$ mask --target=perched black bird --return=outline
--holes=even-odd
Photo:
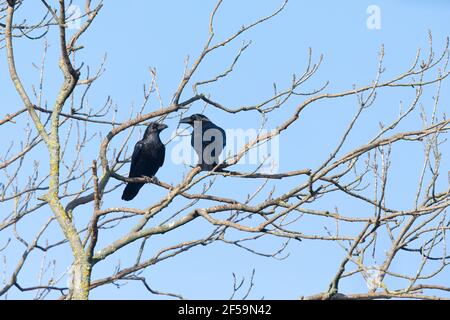
[[[189,124],[194,128],[191,137],[191,145],[197,153],[200,162],[198,163],[203,171],[212,171],[219,163],[219,157],[223,150],[226,144],[226,135],[224,130],[216,125],[209,119],[205,116],[200,114],[194,114],[189,117],[181,119],[179,123]],[[215,169],[220,171],[220,168]]]
[[[148,126],[144,134],[143,139],[136,143],[132,156],[129,176],[130,178],[137,177],[153,177],[161,166],[163,165],[165,156],[165,146],[161,141],[159,135],[161,131],[167,128],[167,125],[153,122],[148,125]],[[122,200],[129,201],[135,197],[144,184],[145,183],[128,183],[125,188],[122,196]]]

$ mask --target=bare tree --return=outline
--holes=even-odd
[[[124,281],[138,281],[151,293],[183,298],[180,294],[161,292],[152,288],[141,272],[147,268],[197,247],[220,242],[271,258],[279,258],[291,241],[321,241],[342,247],[343,259],[337,266],[328,288],[318,288],[320,294],[303,298],[322,299],[368,299],[391,298],[440,299],[450,287],[432,281],[447,269],[449,259],[446,244],[450,222],[446,214],[450,203],[449,177],[442,170],[443,148],[450,125],[440,110],[440,91],[449,74],[447,68],[449,57],[448,40],[442,53],[434,53],[431,33],[426,57],[419,49],[408,70],[390,79],[384,79],[384,48],[380,49],[378,69],[372,83],[340,92],[329,92],[326,83],[312,92],[301,92],[299,88],[316,74],[322,62],[322,56],[315,62],[311,50],[304,72],[294,75],[288,87],[274,90],[266,100],[232,108],[226,106],[207,93],[208,86],[229,75],[250,43],[244,42],[226,69],[210,79],[194,82],[194,76],[207,57],[239,39],[241,35],[278,15],[286,8],[287,0],[276,10],[221,39],[216,36],[215,21],[223,1],[218,1],[210,15],[207,38],[199,56],[191,62],[187,58],[185,69],[171,102],[149,111],[147,107],[151,98],[159,96],[157,73],[153,69],[139,110],[131,112],[128,119],[121,119],[110,98],[100,108],[91,108],[87,101],[93,83],[102,76],[105,59],[95,72],[76,58],[79,50],[90,50],[79,43],[103,7],[103,2],[86,1],[82,17],[71,17],[68,1],[60,0],[57,8],[45,0],[35,1],[42,12],[42,18],[35,22],[28,19],[18,22],[15,18],[27,0],[0,1],[0,47],[6,54],[10,78],[23,104],[16,112],[4,115],[0,125],[16,132],[16,136],[0,158],[1,182],[1,209],[0,231],[11,235],[10,239],[0,245],[3,268],[0,296],[6,296],[12,288],[34,292],[38,300],[53,292],[60,293],[61,299],[87,299],[94,288]],[[181,118],[197,102],[229,114],[251,113],[261,118],[261,129],[274,112],[283,110],[286,119],[269,132],[260,130],[258,135],[222,162],[223,171],[202,172],[199,167],[186,168],[183,178],[174,185],[146,177],[129,179],[123,176],[130,158],[129,140],[134,128],[142,128],[147,122]],[[233,171],[233,167],[255,148],[283,134],[295,144],[295,131],[291,128],[305,110],[322,101],[329,103],[348,96],[355,96],[358,102],[355,113],[337,144],[317,167],[278,173],[260,172],[260,167],[248,172]],[[388,188],[393,169],[391,153],[405,142],[423,145],[423,163],[414,201],[407,207],[392,207],[386,199],[388,191],[395,197],[398,191]],[[365,143],[355,146],[351,141],[363,114],[373,106],[379,92],[400,90],[413,87],[410,105],[400,107],[398,116],[389,123],[380,124],[378,132]],[[126,182],[146,182],[164,190],[164,196],[143,208],[111,207],[107,197]],[[43,42],[42,64],[37,67],[41,82],[31,88],[26,87],[17,68],[14,42],[19,38]],[[209,236],[177,242],[157,250],[150,256],[142,254],[155,235],[166,235],[197,220],[204,220],[210,224]],[[140,245],[134,257],[121,264],[108,276],[93,279],[92,270],[99,264],[111,263],[113,254],[138,241]],[[42,99],[47,63],[58,64],[64,78],[50,108]],[[258,187],[237,198],[212,188],[218,181],[234,184],[248,179],[260,182]],[[363,275],[371,285],[367,293],[339,293],[340,281]],[[350,201],[366,212],[345,212],[322,209],[321,202],[325,199],[338,197]],[[62,275],[54,271],[59,259],[49,262],[46,256],[61,249],[70,249],[74,260]],[[251,243],[262,238],[276,238],[286,240],[277,251],[269,253],[252,250]],[[392,270],[393,261],[407,255],[421,266],[412,274],[401,274]],[[59,61],[47,61],[47,39],[57,29],[60,56]],[[402,130],[402,125],[422,104],[422,122],[412,131]],[[33,224],[43,220],[37,234],[22,236],[17,224]],[[31,272],[39,274],[37,284],[28,288],[21,283],[21,275]],[[299,222],[306,219],[320,227],[335,222],[336,229],[307,229]],[[404,287],[393,290],[385,285],[385,278],[403,279]],[[422,101],[425,87],[435,88],[434,105]],[[376,268],[370,266],[377,251],[385,251],[384,262]],[[84,21],[69,39],[68,24],[75,18]],[[27,264],[32,254],[41,256],[41,266]],[[113,242],[98,245],[106,233],[115,235]],[[294,187],[282,193],[274,187],[287,182]],[[235,277],[233,299],[237,291],[243,290],[243,283]],[[49,162],[41,163],[35,160],[44,152]],[[61,232],[56,241],[53,232],[56,225]],[[247,297],[253,285],[253,275],[248,290],[242,297]],[[17,259],[8,252],[22,252]],[[91,161],[93,149],[98,156]],[[404,155],[405,159],[422,155]],[[285,106],[295,104],[294,110]],[[128,231],[122,232],[124,223]],[[68,285],[62,281],[69,278]]]

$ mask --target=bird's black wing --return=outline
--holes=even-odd
[[[220,127],[217,127],[220,131],[222,135],[223,139],[222,137],[223,141],[222,142],[222,147],[225,148],[226,144],[226,134],[225,130]]]
[[[224,130],[220,127],[216,125],[214,125],[209,128],[209,129],[213,129],[218,131],[222,137],[222,142],[221,146],[217,145],[216,148],[221,151],[225,148],[226,144],[226,134]],[[205,145],[207,145],[211,143],[215,143],[216,139],[216,135],[214,135],[211,137],[211,141],[207,142],[205,142]]]
[[[131,161],[129,177],[140,177],[142,174],[142,168],[140,167],[140,163],[142,159],[144,146],[144,142],[140,141],[135,145]]]
[[[158,169],[163,166],[165,158],[165,146],[161,148],[160,147],[160,151],[159,149],[158,152],[156,156],[156,164]]]

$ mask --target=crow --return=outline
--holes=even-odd
[[[167,128],[168,125],[151,122],[146,129],[142,140],[136,143],[132,156],[130,169],[129,178],[140,177],[153,177],[161,166],[163,165],[165,156],[165,146],[161,141],[159,136],[160,132]],[[122,200],[129,201],[135,197],[144,184],[145,183],[128,183],[125,188],[122,195]]]
[[[198,156],[199,160],[198,166],[199,165],[203,171],[212,171],[219,163],[219,157],[226,144],[226,135],[224,130],[216,125],[209,119],[205,116],[200,114],[194,114],[189,117],[181,119],[180,123],[191,125],[194,128],[191,136],[191,144]],[[215,170],[220,170],[220,167]]]

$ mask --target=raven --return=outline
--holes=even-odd
[[[181,119],[179,123],[189,124],[194,128],[191,137],[191,145],[197,153],[200,162],[198,163],[203,171],[212,171],[219,163],[219,157],[226,144],[226,135],[224,130],[216,125],[209,119],[205,116],[200,114],[194,114],[189,117]]]
[[[130,178],[139,177],[153,177],[161,166],[163,165],[165,156],[165,146],[161,141],[159,135],[161,131],[167,128],[167,125],[150,122],[144,134],[143,139],[136,143],[132,156],[129,176]],[[122,200],[129,201],[135,197],[144,184],[145,183],[128,183],[125,188],[122,195]]]

